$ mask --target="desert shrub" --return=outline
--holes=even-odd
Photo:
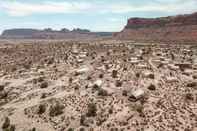
[[[74,88],[75,90],[79,90],[80,86],[79,88],[79,85],[75,85]]]
[[[101,126],[106,120],[106,118],[105,118],[101,115],[97,117],[97,121],[96,124],[97,126]]]
[[[88,110],[86,115],[89,117],[93,117],[97,115],[96,112],[97,114],[97,107],[95,103],[91,103],[89,104],[88,105]]]
[[[74,128],[70,128],[66,131],[74,131]]]
[[[149,74],[148,78],[153,79],[155,78],[154,74]]]
[[[144,117],[144,106],[141,104],[135,104],[132,106],[132,110],[138,112],[141,117]]]
[[[193,75],[193,77],[192,75],[193,79],[197,79],[197,75]]]
[[[188,100],[194,100],[194,98],[192,94],[193,93],[189,93],[185,94],[185,99]]]
[[[10,119],[7,117],[6,117],[4,122],[2,126],[3,131],[15,131],[15,125],[11,125],[10,123]]]
[[[78,130],[80,131],[84,131],[86,130],[82,127]]]
[[[27,63],[23,65],[24,68],[28,70],[29,69],[31,68],[31,65]]]
[[[50,65],[54,63],[54,58],[51,58],[47,60],[47,64]]]
[[[63,113],[64,106],[59,104],[60,103],[56,103],[56,104],[51,106],[49,109],[49,115],[52,117],[57,116]]]
[[[40,88],[47,88],[48,87],[48,83],[46,82],[42,82],[40,86]]]
[[[37,80],[37,82],[43,82],[44,81],[44,77],[39,77]]]
[[[117,80],[115,84],[117,88],[118,87],[121,87],[122,85],[122,81],[118,80]]]
[[[46,95],[48,95],[46,93],[42,93],[40,98],[43,99],[47,97]]]
[[[189,87],[196,87],[197,86],[197,82],[190,82],[189,84],[188,82],[186,86]]]
[[[127,96],[127,91],[125,90],[123,90],[122,93],[123,96]]]
[[[3,91],[5,86],[4,85],[0,85],[0,91]]]
[[[99,78],[103,78],[104,75],[103,74],[99,74]]]
[[[138,78],[140,77],[140,73],[139,72],[134,75]]]
[[[118,72],[119,71],[113,70],[112,73],[112,78],[117,78]]]
[[[89,76],[88,75],[87,80],[91,80],[92,78],[93,77]]]
[[[110,131],[118,131],[118,128],[111,128]]]
[[[33,128],[28,131],[36,131],[36,128],[34,126]]]
[[[73,82],[73,78],[71,76],[69,79],[69,83],[72,83]]]
[[[4,122],[2,126],[2,129],[5,129],[9,127],[10,125],[10,119],[7,117],[6,117]]]
[[[37,114],[38,113],[39,114],[43,114],[46,110],[46,105],[42,104],[40,104],[38,108]]]
[[[99,90],[101,88],[96,84],[94,84],[92,88],[94,89],[92,90]]]
[[[101,88],[98,90],[98,96],[108,96],[108,92],[105,90]]]
[[[110,69],[109,68],[109,65],[106,64],[104,65],[106,70]]]
[[[111,107],[108,112],[110,113],[108,114],[112,114],[113,112],[113,108]]]
[[[127,68],[125,67],[124,66],[123,71],[127,71]]]
[[[15,125],[11,125],[8,131],[15,131]]]
[[[143,114],[143,106],[141,105],[137,105],[135,108],[136,111],[141,114],[142,112]]]
[[[17,69],[17,67],[11,67],[11,72],[15,72]]]
[[[157,68],[161,68],[165,65],[162,63],[161,63],[157,66]]]
[[[85,115],[81,115],[80,121],[80,125],[84,125],[83,126],[85,125],[84,120],[85,122]]]
[[[148,89],[152,91],[155,90],[156,90],[156,89],[155,85],[151,84],[148,86]]]
[[[96,57],[92,56],[92,60],[96,59],[94,58]]]
[[[6,99],[8,95],[8,92],[4,91],[1,91],[0,94],[0,99]]]

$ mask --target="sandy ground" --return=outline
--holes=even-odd
[[[197,131],[197,46],[191,45],[173,45],[143,44],[128,42],[124,43],[114,41],[94,42],[82,42],[56,41],[34,42],[26,43],[21,41],[16,44],[8,42],[0,42],[0,48],[0,131],[72,131]]]

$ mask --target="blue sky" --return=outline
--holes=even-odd
[[[128,18],[133,17],[156,17],[173,15],[191,13],[197,11],[197,0],[0,0],[0,32],[5,29],[14,28],[34,28],[41,29],[50,27],[54,29],[58,29],[65,28],[71,29],[79,27],[80,28],[85,28],[89,29],[93,31],[119,31],[123,28],[126,23]]]

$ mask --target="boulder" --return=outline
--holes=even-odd
[[[99,79],[95,81],[94,84],[95,85],[99,87],[101,87],[103,83],[103,81]]]
[[[83,67],[83,68],[78,69],[77,68],[76,73],[81,74],[85,73],[91,70],[87,67]]]
[[[136,101],[144,97],[145,95],[145,94],[144,90],[140,89],[138,89],[132,92],[131,93],[130,98],[129,96],[129,100],[134,101]]]
[[[167,76],[166,81],[170,83],[173,82],[178,82],[178,79],[175,77],[170,77],[172,76],[168,77]]]

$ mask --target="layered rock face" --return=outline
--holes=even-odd
[[[166,17],[156,18],[133,18],[129,19],[127,24],[123,30],[119,33],[115,33],[115,37],[121,39],[128,39],[146,41],[159,41],[164,42],[168,41],[187,42],[192,42],[197,41],[197,13],[192,13],[194,14],[186,15],[182,15]]]

